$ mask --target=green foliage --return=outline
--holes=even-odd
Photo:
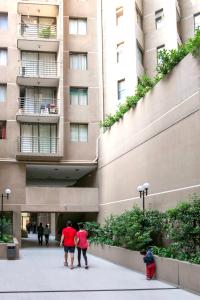
[[[154,210],[143,211],[136,207],[117,216],[112,215],[105,219],[105,223],[101,226],[94,222],[86,222],[85,227],[89,234],[90,241],[93,243],[123,247],[132,250],[139,250],[146,249],[151,246],[153,252],[159,256],[173,258],[198,264],[200,264],[200,196],[194,195],[189,202],[185,202],[179,203],[174,209],[169,209],[165,214]],[[167,236],[171,243],[168,247],[162,247],[162,236]]]
[[[42,38],[55,38],[56,35],[54,34],[56,33],[51,31],[51,26],[46,26],[42,28],[39,33],[39,37]]]
[[[120,120],[127,111],[135,107],[138,101],[142,98],[162,79],[168,74],[172,71],[172,70],[187,54],[191,53],[195,57],[200,57],[200,30],[198,30],[193,38],[189,39],[188,42],[182,45],[177,49],[167,50],[165,49],[159,52],[159,59],[160,63],[158,65],[156,69],[157,73],[153,79],[147,76],[148,75],[143,75],[139,80],[137,87],[136,85],[135,95],[127,97],[125,102],[119,106],[115,114],[106,116],[104,120],[100,122],[100,127],[109,128],[116,122]]]

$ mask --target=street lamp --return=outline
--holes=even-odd
[[[137,190],[140,194],[140,198],[142,198],[143,204],[143,213],[145,209],[145,196],[149,195],[148,194],[148,190],[150,186],[151,185],[147,182],[144,183],[144,184],[137,187]]]
[[[5,196],[8,200],[9,198],[9,194],[11,194],[11,190],[10,188],[6,188],[4,192],[3,194],[2,192],[1,199],[1,218],[0,216],[1,222],[1,241],[3,238],[3,200]]]

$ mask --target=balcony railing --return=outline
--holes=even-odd
[[[19,113],[24,114],[32,114],[49,115],[53,115],[58,114],[58,100],[56,99],[45,98],[41,99],[35,99],[27,97],[23,97],[19,98]]]
[[[18,149],[20,153],[28,153],[47,154],[54,154],[58,153],[58,138],[56,137],[39,137],[35,136],[29,137],[28,137],[23,136],[19,137],[19,149]]]
[[[21,63],[19,71],[19,75],[23,77],[42,77],[46,78],[48,77],[52,78],[57,77],[57,62],[55,61],[44,61],[40,60],[36,61],[22,60]]]
[[[57,29],[56,25],[51,25],[37,24],[33,24],[21,23],[20,26],[20,35],[25,38],[44,39],[56,39],[57,35]]]

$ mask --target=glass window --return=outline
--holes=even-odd
[[[70,124],[71,140],[73,142],[87,142],[88,140],[88,124]]]
[[[74,18],[70,18],[69,21],[69,34],[82,35],[86,35],[87,33],[87,19],[83,18],[77,18],[79,19]]]
[[[87,54],[85,53],[70,53],[70,69],[77,70],[86,70],[87,68]]]
[[[160,45],[162,46],[157,47],[157,64],[161,64],[162,63],[162,59],[159,57],[159,53],[163,50],[165,49],[165,45]]]
[[[0,139],[6,139],[6,121],[0,121]]]
[[[142,23],[142,15],[137,7],[136,8],[136,12],[137,22],[138,26],[142,29],[143,28]]]
[[[8,14],[4,13],[0,13],[0,30],[7,30],[8,26]]]
[[[86,88],[72,88],[71,86],[70,91],[70,104],[73,105],[88,105],[88,89]]]
[[[7,86],[5,85],[0,84],[0,102],[2,102],[6,101],[6,96]]]
[[[125,86],[125,79],[121,80],[119,80],[118,83],[118,100],[124,100],[125,96],[125,91],[126,93]]]
[[[117,45],[117,63],[119,63],[123,62],[124,52],[124,42],[123,42]]]
[[[136,46],[137,56],[137,60],[141,63],[139,64],[143,65],[143,52],[138,42],[137,43],[137,48]]]
[[[116,11],[116,25],[118,26],[122,25],[123,19],[123,7],[119,7],[121,8],[117,8]]]
[[[195,15],[194,16],[194,31],[198,31],[196,30],[200,29],[200,13],[199,13]]]
[[[7,49],[1,48],[0,49],[0,65],[7,65]]]
[[[155,12],[155,17],[156,29],[158,29],[162,27],[163,26],[164,18],[164,13],[163,9],[161,9]]]

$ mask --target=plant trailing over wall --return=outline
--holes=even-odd
[[[121,119],[126,112],[135,107],[138,101],[142,98],[162,79],[184,58],[187,54],[191,53],[195,57],[200,57],[200,30],[198,30],[193,38],[189,39],[188,42],[182,45],[177,49],[169,50],[163,49],[165,50],[160,51],[159,56],[160,63],[158,65],[156,69],[157,73],[155,77],[152,79],[146,75],[144,75],[140,78],[134,94],[133,96],[128,96],[123,104],[120,104],[115,114],[111,115],[111,114],[107,115],[103,121],[100,121],[100,127],[106,128],[110,128],[113,124]]]
[[[165,213],[150,210],[144,212],[136,207],[117,216],[112,215],[106,219],[104,224],[101,226],[94,222],[85,222],[85,228],[89,233],[89,237],[91,242],[99,244],[104,244],[122,247],[132,250],[140,250],[151,246],[155,255],[166,257],[174,258],[200,264],[200,196],[194,195],[190,201],[180,203],[174,208],[169,210]],[[162,247],[162,237],[167,237],[170,242],[169,247]]]

